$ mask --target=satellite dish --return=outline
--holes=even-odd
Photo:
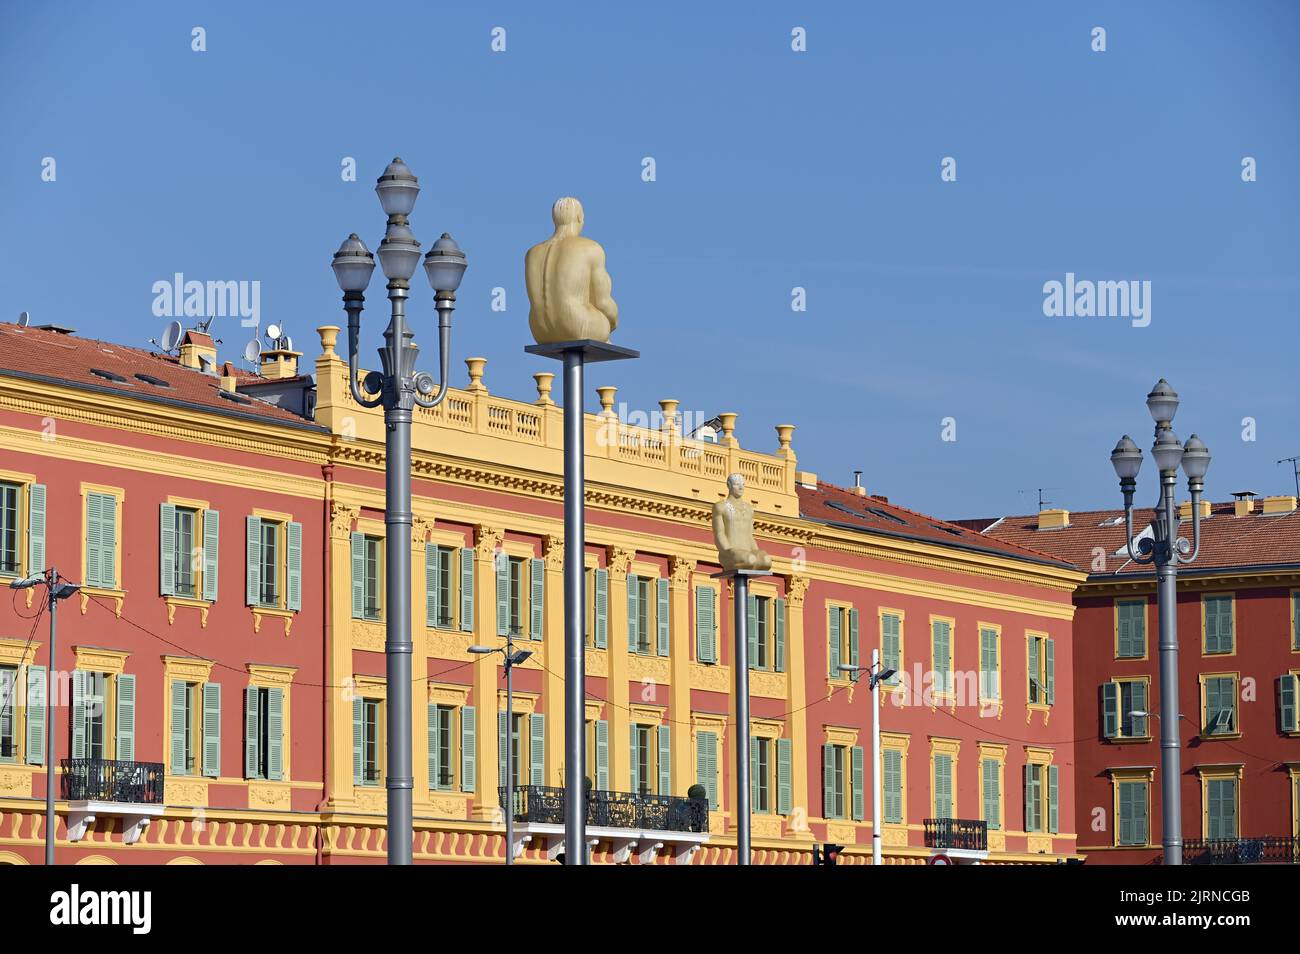
[[[28,311],[22,311],[17,320],[17,325],[20,327],[27,327],[30,323],[30,316]]]
[[[267,329],[267,336],[271,339],[278,339],[281,335],[281,328],[276,324],[270,324]]]
[[[179,321],[172,321],[166,328],[163,334],[160,344],[162,348],[165,352],[170,352],[178,345],[183,333],[183,327]]]
[[[293,345],[292,338],[286,335],[284,338],[284,350],[289,351],[293,351]]]
[[[243,357],[246,362],[255,363],[260,355],[260,343],[255,339],[248,342],[243,353]]]

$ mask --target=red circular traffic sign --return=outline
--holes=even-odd
[[[951,859],[945,854],[940,853],[932,856],[927,863],[929,865],[952,865],[953,863]]]

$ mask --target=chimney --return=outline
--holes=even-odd
[[[259,371],[262,377],[273,380],[297,377],[298,372],[298,360],[301,356],[300,352],[292,351],[285,348],[276,348],[272,350],[261,352],[259,356]]]
[[[1292,495],[1266,496],[1263,501],[1263,515],[1274,515],[1290,513],[1296,510],[1297,504],[1297,498]]]
[[[230,393],[236,392],[236,378],[232,375],[223,374],[219,379],[219,384],[220,390]]]
[[[863,471],[859,470],[853,471],[854,477],[853,492],[860,496],[867,496],[866,488],[862,484],[861,479]]]
[[[818,484],[816,473],[805,471],[797,471],[795,477],[798,484],[808,489],[816,489]]]
[[[1192,505],[1190,500],[1180,503],[1178,512],[1180,520],[1189,520],[1192,516]],[[1209,517],[1211,512],[1211,502],[1207,500],[1201,500],[1199,508],[1200,512],[1200,517],[1204,519]]]
[[[1065,509],[1058,509],[1052,508],[1039,511],[1038,529],[1040,530],[1068,528],[1070,526],[1069,511]]]
[[[179,361],[181,366],[202,371],[211,374],[217,374],[217,348],[210,335],[194,330],[188,330],[182,338],[179,353]]]
[[[1234,516],[1239,517],[1246,516],[1254,512],[1255,508],[1255,501],[1253,498],[1258,495],[1253,491],[1241,491],[1232,493],[1234,500]]]

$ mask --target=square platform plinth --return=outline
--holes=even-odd
[[[563,360],[567,353],[576,351],[580,352],[584,363],[640,358],[640,351],[590,339],[582,339],[571,341],[529,345],[524,349],[527,353],[559,360]]]

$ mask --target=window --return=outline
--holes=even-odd
[[[1116,657],[1123,659],[1145,658],[1147,654],[1146,645],[1146,626],[1147,604],[1145,600],[1121,600],[1116,602]]]
[[[1238,778],[1205,778],[1206,822],[1206,838],[1212,840],[1234,840],[1238,838]]]
[[[353,702],[353,766],[354,784],[366,786],[378,786],[382,783],[384,768],[384,746],[383,731],[384,701],[376,698],[355,698]]]
[[[71,751],[73,759],[82,758],[101,760],[109,757],[105,736],[105,729],[109,679],[105,673],[74,670],[74,687],[73,714],[70,727],[72,735]]]
[[[454,616],[457,600],[457,586],[456,549],[429,544],[426,549],[427,626],[443,629],[454,629]]]
[[[751,741],[751,810],[760,813],[772,813],[771,786],[772,756],[772,739],[753,737]]]
[[[366,535],[363,545],[364,563],[363,588],[363,618],[374,620],[381,618],[381,591],[383,576],[383,566],[382,539]]]
[[[696,586],[695,593],[696,656],[698,662],[708,664],[718,663],[717,644],[717,591],[711,586]]]
[[[1300,731],[1300,675],[1293,671],[1283,675],[1278,679],[1279,724],[1280,731],[1285,734],[1295,734]]]
[[[212,510],[168,502],[160,505],[160,590],[162,595],[214,601],[217,597],[219,546],[219,512]]]
[[[891,824],[903,824],[904,818],[903,750],[894,748],[885,748],[882,752],[883,772],[883,806],[884,822]]]
[[[545,587],[545,561],[541,559],[508,556],[501,552],[495,562],[497,609],[497,636],[524,637],[537,640],[543,639]]]
[[[630,726],[631,740],[631,792],[639,794],[650,794],[654,791],[653,782],[655,771],[655,750],[653,736],[655,726],[634,724]]]
[[[17,687],[18,671],[16,667],[0,666],[0,762],[13,762],[17,760],[18,754],[17,738],[18,734],[17,699]]]
[[[935,818],[955,818],[954,781],[954,758],[948,754],[934,754],[932,758],[932,779],[933,809]]]
[[[610,790],[609,767],[609,736],[607,720],[587,720],[587,759],[588,775],[592,780],[595,789],[601,791]]]
[[[981,778],[982,816],[989,830],[1001,829],[1001,815],[1002,762],[999,758],[985,757],[981,759]]]
[[[86,490],[85,495],[85,571],[84,578],[86,586],[107,589],[115,589],[117,585],[118,498],[111,494]]]
[[[854,820],[864,819],[864,774],[863,752],[860,747],[828,743],[823,745],[824,818],[833,819],[844,819],[851,815]]]
[[[954,683],[953,674],[952,639],[953,624],[951,620],[931,617],[932,637],[932,668],[934,675],[934,690],[937,695],[950,698],[953,696]]]
[[[749,595],[747,610],[747,630],[749,665],[751,669],[778,672],[784,672],[785,640],[785,599]]]
[[[903,667],[902,634],[902,613],[887,612],[880,615],[881,635],[881,663],[883,668],[895,670],[894,674],[884,683],[888,686],[894,686],[899,684]]]
[[[993,701],[1000,699],[1000,666],[999,631],[992,627],[980,627],[980,683],[979,688],[980,700]]]
[[[829,819],[841,819],[845,817],[845,747],[828,744],[824,746],[824,783],[825,787],[824,798],[824,816]]]
[[[517,787],[528,785],[539,786],[545,784],[545,717],[541,714],[513,713],[509,721],[509,733],[507,738],[507,712],[498,711],[498,778],[501,785],[506,785],[507,769],[507,745],[511,760],[511,784]]]
[[[700,730],[696,732],[697,780],[706,790],[710,809],[717,810],[719,806],[718,764],[719,755],[716,732]]]
[[[1059,830],[1059,770],[1057,766],[1038,762],[1030,762],[1024,766],[1025,784],[1025,831],[1033,833],[1046,832],[1055,833]]]
[[[1202,734],[1206,736],[1234,736],[1239,734],[1237,708],[1237,678],[1235,674],[1202,675]]]
[[[635,654],[669,656],[669,594],[668,581],[664,578],[630,575],[627,579],[628,611],[628,651]]]
[[[828,679],[858,681],[861,673],[855,672],[846,673],[840,670],[841,665],[859,666],[859,614],[856,608],[832,605],[828,607]]]
[[[1033,706],[1046,707],[1054,704],[1054,655],[1054,640],[1043,635],[1027,633],[1027,665],[1028,679],[1027,696],[1029,705]]]
[[[252,779],[282,780],[284,772],[283,760],[284,746],[284,692],[282,688],[249,686],[245,691],[245,777]]]
[[[456,726],[457,706],[430,703],[428,707],[429,785],[432,790],[449,791],[457,787],[457,767],[459,763],[460,788],[464,791],[474,791],[475,709],[469,706],[459,706],[460,726],[458,733]]]
[[[1133,739],[1146,739],[1150,737],[1148,706],[1148,678],[1114,679],[1102,686],[1103,736],[1110,740]]]
[[[41,483],[0,482],[0,576],[21,577],[45,571],[46,486]]]
[[[246,544],[247,554],[246,601],[249,606],[296,611],[301,609],[302,542],[302,524],[285,518],[264,516],[246,517]],[[364,593],[361,582],[364,571],[361,534],[352,534],[352,616],[360,618]]]
[[[520,635],[523,631],[523,588],[522,584],[523,568],[523,562],[522,558],[510,557],[507,564],[508,578],[508,626],[510,635]]]
[[[215,683],[195,683],[173,680],[170,690],[170,773],[176,775],[203,775],[209,777],[219,777],[220,767],[221,687]]]
[[[650,580],[645,577],[629,577],[629,588],[635,587],[636,596],[635,601],[635,614],[630,621],[630,625],[634,625],[636,634],[635,651],[642,654],[650,654],[651,621]]]
[[[1300,651],[1300,590],[1293,592],[1291,598],[1291,647],[1293,651]]]
[[[1150,784],[1146,779],[1132,780],[1118,779],[1116,783],[1116,794],[1117,806],[1116,842],[1118,846],[1146,846],[1149,842],[1149,806]]]
[[[1223,654],[1230,654],[1234,653],[1233,600],[1232,595],[1203,596],[1202,606],[1203,616],[1203,651],[1204,655]]]
[[[607,648],[608,632],[608,570],[596,567],[587,567],[585,573],[585,582],[587,589],[587,607],[586,640],[588,648],[603,649]]]
[[[0,573],[8,575],[22,575],[20,542],[21,538],[20,509],[22,486],[8,483],[0,483]]]

